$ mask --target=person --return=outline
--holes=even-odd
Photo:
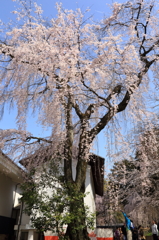
[[[124,240],[127,240],[126,225],[126,223],[124,223],[124,225],[122,226],[122,230],[124,237],[123,235]]]
[[[152,226],[151,227],[153,236],[153,240],[158,240],[158,229],[156,224],[154,220],[152,222]]]
[[[122,228],[119,228],[120,236],[120,240],[125,240],[124,235],[122,231]]]
[[[132,232],[132,239],[134,239],[134,227],[133,220],[130,219],[131,223],[130,229]]]
[[[141,225],[139,225],[138,228],[138,239],[141,240],[143,239],[144,233]]]
[[[121,211],[125,219],[126,225],[127,239],[128,240],[132,240],[132,235],[131,226],[131,222],[129,218],[126,214],[127,213],[125,213],[122,211]]]
[[[114,238],[115,236],[115,240],[120,240],[120,234],[119,227],[117,227],[115,231]]]
[[[134,227],[133,236],[133,240],[138,240],[138,231],[137,227]]]

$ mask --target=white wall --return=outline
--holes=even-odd
[[[84,202],[89,208],[90,213],[95,213],[96,209],[95,204],[95,193],[93,180],[92,175],[91,168],[88,164],[87,171],[85,185],[86,189],[86,193],[88,193],[85,198],[84,201]],[[22,229],[32,229],[31,224],[28,216],[23,213],[22,217],[21,228]],[[74,160],[72,169],[73,171],[73,176],[75,180],[76,168],[76,160],[75,162]],[[48,187],[47,189],[46,187],[44,191],[47,191],[47,194],[50,195],[52,190]],[[47,235],[53,235],[49,232],[48,232],[44,234]],[[36,177],[40,177],[38,174]],[[61,185],[57,186],[60,187],[60,186]]]
[[[33,228],[31,226],[30,217],[24,213],[22,215],[21,221],[21,225],[26,227],[27,228]]]
[[[98,238],[103,238],[104,239],[109,238],[113,239],[113,229],[111,228],[97,228],[96,230],[96,234]]]
[[[87,168],[86,182],[85,183],[86,191],[84,192],[88,193],[85,198],[84,200],[85,204],[89,207],[91,212],[95,213],[96,209],[95,202],[95,192],[93,179],[92,175],[91,168],[89,165]]]
[[[18,183],[14,189],[13,193],[14,199],[14,207],[18,207],[16,206],[20,205],[20,199],[22,196],[22,191],[19,186],[20,186]]]
[[[6,156],[0,151],[0,216],[11,217],[12,212],[12,208],[15,206],[15,202],[17,205],[18,197],[20,196],[17,196],[17,189],[18,183],[22,181],[21,172],[19,167],[14,163]]]
[[[0,216],[11,217],[11,214],[13,205],[14,195],[13,193],[15,189],[16,185],[16,183],[11,180],[12,179],[8,177],[4,174],[0,172]]]
[[[88,165],[87,168],[86,178],[85,183],[86,191],[84,192],[88,193],[85,198],[84,201],[86,205],[90,208],[90,212],[95,213],[96,209],[95,204],[95,192],[93,179],[92,175],[91,166]],[[77,161],[74,160],[72,164],[73,179],[75,180],[76,172],[76,167]],[[48,188],[43,189],[48,192],[46,193],[49,195],[53,194],[52,193],[52,188],[51,190],[48,186]],[[60,183],[59,185],[56,181],[55,186],[56,186],[60,188]],[[36,177],[40,177],[39,171]]]
[[[85,188],[86,188],[85,192],[88,193],[85,198],[84,200],[85,204],[89,207],[91,212],[94,213],[95,213],[96,209],[95,204],[95,192],[93,179],[91,169],[91,165],[90,167],[88,164],[87,169],[85,184]],[[74,179],[75,179],[76,171],[76,162],[74,161],[72,166],[73,174]]]
[[[85,205],[89,207],[89,211],[90,213],[94,213],[96,212],[95,197],[95,192],[93,179],[92,175],[91,166],[89,165],[88,164],[87,169],[85,184],[85,189],[86,187],[85,192],[87,193],[85,199],[84,197],[84,201]],[[73,176],[75,180],[76,168],[76,161],[74,161],[72,165],[73,175]],[[94,222],[94,227],[96,227],[96,218]],[[89,229],[88,230],[89,232]]]

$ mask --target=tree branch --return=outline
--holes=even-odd
[[[98,95],[96,91],[95,91],[91,88],[85,84],[84,79],[83,73],[81,73],[82,79],[81,81],[84,86],[91,92],[96,96],[99,98],[97,99],[100,99],[106,102],[107,103],[109,108],[111,107],[111,105],[108,100],[107,98],[103,98],[103,97]]]
[[[32,140],[33,139],[39,140],[38,141],[40,144],[40,140],[41,141],[49,143],[53,143],[52,142],[51,140],[47,140],[47,139],[33,136],[28,136],[30,137],[27,137],[25,141],[28,142]]]

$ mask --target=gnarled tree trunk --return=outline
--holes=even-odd
[[[83,197],[78,197],[73,201],[71,202],[70,211],[71,216],[74,216],[73,220],[68,224],[66,233],[65,235],[65,239],[68,240],[90,240],[90,237],[89,239],[86,223],[86,214],[85,210],[84,201]],[[82,196],[84,189],[84,183],[83,186],[80,191],[81,196]]]

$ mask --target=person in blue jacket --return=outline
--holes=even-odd
[[[122,210],[121,212],[122,212],[125,219],[126,225],[127,239],[128,240],[132,240],[132,233],[131,228],[132,230],[132,225],[131,221],[127,215],[126,216],[126,212],[125,214]]]

